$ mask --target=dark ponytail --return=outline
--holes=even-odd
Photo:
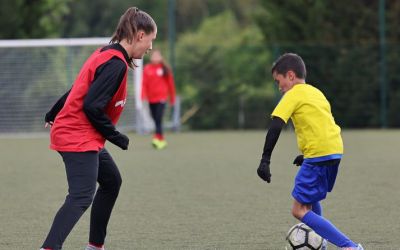
[[[110,43],[118,43],[124,39],[127,39],[128,43],[130,43],[133,41],[134,37],[139,30],[143,30],[146,34],[150,34],[156,30],[156,25],[154,21],[150,15],[143,11],[138,9],[137,7],[131,7],[121,16],[117,27],[111,39]]]
[[[117,27],[110,41],[110,44],[122,42],[121,41],[126,38],[128,43],[132,43],[137,32],[140,30],[144,31],[146,34],[150,34],[156,30],[156,25],[154,21],[150,15],[145,12],[140,10],[136,7],[131,7],[121,16]],[[132,69],[135,65],[132,58],[127,62]]]
[[[170,73],[171,75],[171,70],[167,64],[163,61],[161,64],[162,65],[163,73],[163,77],[168,77],[169,75]]]

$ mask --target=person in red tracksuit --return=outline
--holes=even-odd
[[[162,120],[167,100],[169,100],[171,106],[175,105],[175,86],[172,71],[165,63],[160,50],[153,50],[151,56],[150,63],[145,66],[143,71],[142,90],[142,100],[148,100],[151,115],[155,124],[155,133],[153,137],[152,144],[156,149],[161,149],[166,147],[167,143],[164,137],[163,133]]]
[[[89,241],[85,250],[103,250],[108,222],[114,205],[117,198],[122,180],[118,169],[112,157],[104,147],[105,142],[109,141],[124,150],[128,149],[129,141],[128,137],[118,131],[115,126],[120,116],[125,104],[127,96],[127,75],[128,67],[134,67],[133,59],[141,59],[145,53],[152,49],[152,43],[157,33],[157,27],[151,16],[135,7],[130,7],[121,17],[118,25],[109,45],[98,49],[86,60],[70,90],[64,95],[57,102],[45,116],[46,127],[50,125],[50,148],[57,151],[64,161],[68,184],[68,194],[63,204],[56,214],[49,232],[42,246],[43,250],[56,250],[61,249],[64,242],[74,226],[85,211],[91,204],[90,228]],[[99,185],[96,192],[96,181]],[[130,245],[125,248],[130,249]]]

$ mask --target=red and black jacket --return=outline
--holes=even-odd
[[[171,71],[170,71],[163,66],[163,64],[150,64],[145,65],[143,72],[142,87],[142,100],[146,100],[150,103],[166,102],[169,99],[171,105],[174,105],[175,101],[175,90],[174,79]],[[167,70],[169,72],[163,72]]]
[[[97,50],[86,60],[72,87],[53,107],[46,115],[46,122],[54,121],[50,134],[51,142],[50,148],[58,151],[71,152],[98,151],[104,147],[106,138],[115,144],[121,134],[116,130],[115,125],[118,121],[125,104],[127,96],[127,71],[129,58],[125,50],[118,44],[113,44]]]

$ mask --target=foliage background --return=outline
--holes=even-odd
[[[382,80],[380,63],[382,58],[379,33],[379,0],[344,1],[310,0],[175,0],[176,37],[175,44],[174,71],[178,90],[183,99],[182,111],[197,110],[185,124],[191,129],[264,128],[268,122],[267,118],[279,99],[279,94],[273,85],[269,70],[272,63],[280,54],[291,51],[300,54],[309,68],[307,81],[321,89],[330,101],[336,120],[342,127],[355,128],[378,127],[400,127],[400,117],[398,113],[400,106],[399,46],[400,30],[396,27],[399,22],[400,2],[395,0],[386,0],[386,21],[384,54],[386,58],[385,79],[386,87],[386,125],[382,119]],[[111,36],[121,14],[132,5],[132,1],[122,0],[107,1],[49,0],[18,0],[12,1],[0,0],[0,39],[67,37],[98,37]],[[161,48],[168,61],[171,52],[167,34],[173,30],[169,25],[168,14],[169,0],[137,0],[133,4],[151,14],[157,23],[159,32],[155,47]],[[30,69],[24,69],[28,74]]]

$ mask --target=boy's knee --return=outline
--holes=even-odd
[[[309,207],[305,205],[300,205],[302,206],[294,206],[292,207],[292,211],[291,211],[293,216],[299,220],[303,220],[302,219],[306,213],[310,210],[310,207]]]
[[[292,215],[299,220],[303,219],[301,218],[303,217],[301,212],[297,208],[293,207],[291,213],[292,211]]]

